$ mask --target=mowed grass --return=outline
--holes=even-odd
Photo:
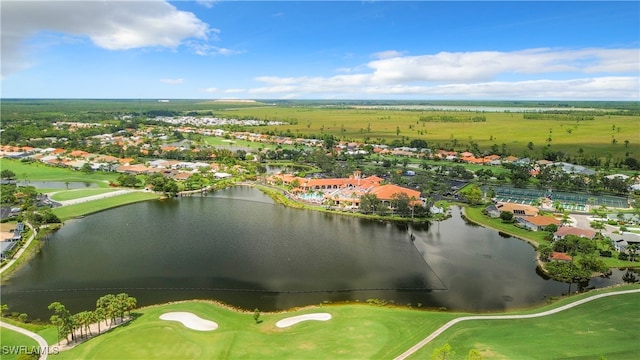
[[[448,330],[411,357],[411,359],[420,359],[429,358],[434,350],[448,343],[456,354],[446,359],[465,359],[471,349],[475,349],[487,359],[598,359],[601,355],[608,360],[639,358],[640,348],[640,293],[634,293],[595,300],[547,317],[513,320],[489,320],[467,321],[459,324]]]
[[[486,113],[390,110],[376,109],[333,109],[302,107],[271,107],[271,108],[241,109],[226,112],[222,111],[217,114],[232,117],[253,116],[259,119],[280,120],[285,121],[295,119],[298,124],[262,127],[261,131],[283,131],[290,130],[295,134],[314,135],[331,134],[341,139],[363,140],[368,137],[372,142],[381,139],[388,141],[402,138],[426,140],[431,146],[438,145],[452,144],[454,139],[459,143],[467,144],[472,141],[478,144],[481,149],[488,150],[494,144],[500,146],[504,143],[509,151],[517,155],[529,151],[526,146],[531,141],[534,145],[534,152],[540,152],[547,144],[547,139],[551,137],[551,149],[575,155],[580,147],[587,154],[602,154],[610,153],[616,157],[623,157],[627,151],[636,152],[640,151],[640,145],[637,135],[640,130],[640,120],[637,116],[607,115],[597,115],[594,120],[525,120],[522,113]],[[423,122],[419,120],[421,116],[441,115],[465,117],[480,115],[487,117],[485,122]],[[628,147],[624,143],[625,139],[629,141]],[[612,144],[614,137],[617,142]]]
[[[15,348],[22,346],[27,346],[26,350],[30,350],[38,345],[36,341],[24,335],[14,331],[8,329],[4,328],[0,328],[0,347],[2,350],[1,354],[2,354],[1,358],[4,360],[11,360],[18,359],[20,355],[15,353],[20,349]]]
[[[192,301],[147,308],[141,311],[142,316],[126,326],[116,329],[60,355],[60,359],[122,358],[135,359],[244,359],[251,358],[270,359],[389,358],[418,341],[425,335],[454,316],[449,314],[359,305],[346,305],[309,308],[294,312],[261,315],[259,325],[254,322],[253,313],[243,313],[205,302]],[[219,327],[216,331],[203,332],[187,329],[179,322],[159,320],[159,315],[171,311],[187,311],[218,323]],[[307,321],[288,328],[279,329],[275,325],[277,321],[287,317],[316,312],[329,312],[333,318],[327,322]]]
[[[309,307],[284,313],[261,314],[259,325],[254,322],[253,313],[240,312],[208,302],[200,301],[187,301],[139,309],[139,318],[126,325],[112,330],[59,355],[59,359],[151,359],[335,359],[391,359],[401,354],[451,319],[470,314],[427,311],[356,304],[349,304]],[[470,349],[477,349],[485,358],[508,359],[557,359],[570,357],[594,359],[603,354],[608,359],[628,359],[639,350],[640,294],[636,293],[599,299],[566,311],[539,319],[476,321],[463,322],[450,329],[412,357],[416,359],[429,358],[434,349],[448,342],[456,353],[451,359],[465,359]],[[219,324],[218,330],[205,332],[190,330],[178,322],[160,320],[159,316],[170,311],[187,311]],[[333,318],[327,321],[307,321],[282,329],[275,327],[276,322],[287,317],[317,312],[330,313]],[[591,292],[562,300],[539,309],[528,309],[520,313],[538,313],[596,293]],[[639,288],[635,285],[603,290],[608,291]]]
[[[119,190],[118,189],[100,188],[92,188],[90,189],[85,189],[65,190],[59,191],[49,197],[53,200],[58,201],[72,200],[95,195],[103,194]]]
[[[24,163],[19,160],[0,158],[0,168],[3,170],[10,170],[14,172],[18,180],[40,181],[85,182],[98,184],[99,187],[107,187],[110,181],[116,181],[119,174],[115,173],[98,172],[94,172],[87,174],[77,171],[68,169],[49,166],[38,162],[28,163]]]
[[[74,217],[86,215],[104,210],[137,202],[156,199],[160,198],[160,195],[150,192],[145,192],[138,191],[125,194],[87,202],[55,208],[51,211],[63,221]]]

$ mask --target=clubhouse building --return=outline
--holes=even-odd
[[[303,178],[288,174],[278,174],[270,177],[266,180],[272,184],[282,184],[293,186],[292,193],[294,197],[299,200],[317,204],[328,204],[346,209],[358,209],[360,205],[360,200],[363,195],[373,194],[384,204],[391,207],[395,197],[404,194],[410,201],[410,206],[425,206],[424,200],[419,191],[391,184],[381,184],[385,180],[376,176],[362,177],[361,172],[357,171],[348,178]]]

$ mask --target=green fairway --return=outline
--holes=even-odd
[[[112,331],[62,354],[60,359],[117,358],[140,359],[160,358],[165,359],[223,359],[227,358],[296,359],[359,358],[389,358],[420,339],[422,335],[434,330],[440,324],[452,318],[450,314],[413,311],[409,310],[357,305],[331,306],[306,309],[289,313],[263,314],[259,325],[254,322],[253,313],[241,313],[206,302],[184,302],[148,308],[141,311],[142,316],[130,324]],[[187,311],[218,323],[219,328],[208,333],[187,329],[180,322],[159,320],[159,316],[169,311]],[[281,329],[274,326],[277,321],[286,317],[315,312],[329,312],[333,318],[327,322],[309,321]]]
[[[15,353],[18,349],[15,347],[26,346],[29,350],[38,345],[36,341],[30,338],[25,335],[19,333],[5,328],[0,328],[0,346],[2,350],[1,354],[2,354],[1,358],[4,360],[11,360],[18,359],[19,355]]]
[[[101,187],[107,187],[109,182],[117,179],[118,173],[95,172],[87,174],[82,172],[69,169],[54,167],[37,162],[29,163],[24,163],[20,161],[11,159],[0,158],[0,168],[13,171],[15,173],[18,180],[39,181],[81,182],[94,183]]]
[[[57,215],[62,221],[79,216],[87,215],[93,213],[111,208],[133,203],[147,200],[158,199],[161,195],[149,192],[135,192],[92,201],[57,208],[53,209],[53,213]]]
[[[82,189],[63,191],[59,191],[54,194],[50,198],[55,201],[62,201],[76,199],[96,195],[117,191],[119,189],[109,189],[101,188],[97,189],[93,188],[91,189]]]
[[[137,312],[141,315],[131,322],[60,354],[60,359],[124,358],[131,359],[213,359],[244,359],[248,358],[277,359],[390,359],[401,354],[451,319],[470,314],[427,311],[356,304],[317,306],[289,312],[261,314],[259,324],[255,324],[252,312],[240,312],[208,302],[188,301],[144,308]],[[457,324],[412,357],[416,359],[429,358],[434,349],[448,342],[457,354],[449,359],[465,359],[469,349],[477,349],[485,358],[512,359],[557,359],[571,357],[594,359],[603,354],[608,359],[627,359],[639,350],[640,294],[635,293],[599,299],[553,315],[527,320],[473,320]],[[159,315],[174,311],[187,311],[218,324],[218,329],[213,331],[197,331],[186,328],[180,322],[159,320]],[[329,321],[307,321],[285,328],[275,327],[276,322],[288,317],[319,312],[332,314]],[[564,299],[540,309],[529,309],[518,313],[539,313],[603,291],[594,292]],[[603,290],[608,291],[639,288],[635,285]]]
[[[514,320],[485,320],[469,321],[459,324],[448,330],[410,358],[415,359],[429,358],[434,350],[448,343],[456,354],[446,359],[465,359],[471,349],[478,350],[485,359],[598,359],[601,355],[608,360],[637,358],[640,351],[640,294],[635,293],[596,300],[548,317]]]

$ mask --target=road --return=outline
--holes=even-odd
[[[0,326],[27,336],[35,340],[38,344],[39,350],[41,354],[39,358],[41,360],[46,360],[48,355],[49,349],[47,342],[44,338],[37,334],[22,328],[0,321]],[[27,351],[32,351],[32,348],[27,348]]]
[[[620,291],[599,294],[588,297],[544,312],[532,314],[516,315],[489,315],[469,316],[453,319],[442,326],[422,340],[394,359],[397,360],[404,360],[416,352],[452,326],[464,321],[477,320],[492,320],[525,319],[541,317],[551,315],[600,298],[624,294],[636,293],[640,293],[640,289],[634,289],[630,290]]]
[[[34,238],[36,237],[37,233],[33,227],[28,223],[25,224],[32,230],[30,236],[24,244],[14,255],[11,260],[4,265],[0,270],[0,274],[1,274],[12,266],[20,257],[28,247]]]

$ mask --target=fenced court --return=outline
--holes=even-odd
[[[498,186],[492,187],[496,194],[496,200],[500,202],[507,202],[531,205],[543,198],[547,198],[554,202],[560,203],[564,209],[571,211],[578,211],[583,212],[587,211],[587,205],[596,206],[603,206],[614,208],[626,208],[629,206],[627,198],[605,195],[599,195],[563,192],[533,189],[529,189]],[[483,191],[487,191],[490,187],[486,186]]]

